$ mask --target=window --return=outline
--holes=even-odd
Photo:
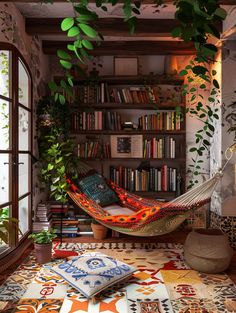
[[[31,161],[32,137],[31,125],[32,121],[31,89],[32,85],[30,73],[24,59],[15,47],[9,44],[4,43],[0,43],[0,235],[0,256],[4,255],[18,246],[20,242],[26,238],[31,226],[31,204],[32,200]],[[10,231],[7,231],[8,222],[7,218],[16,218],[19,222],[19,229],[15,226],[11,226]]]

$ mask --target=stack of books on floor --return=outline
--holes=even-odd
[[[68,237],[75,237],[77,236],[78,226],[78,221],[75,219],[64,218],[61,220],[53,220],[52,225],[53,228],[56,229],[56,233],[59,235],[60,235]]]
[[[49,203],[39,203],[36,210],[36,219],[33,223],[33,232],[39,232],[44,229],[47,230],[51,228],[52,226],[52,215],[50,211],[50,206],[47,204]]]

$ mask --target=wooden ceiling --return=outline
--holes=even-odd
[[[116,56],[118,55],[122,56],[141,55],[164,55],[162,54],[171,55],[192,55],[196,52],[192,43],[188,43],[177,41],[102,41],[100,45],[95,47],[89,54],[96,56],[108,55],[112,55]],[[57,49],[65,50],[68,42],[62,41],[48,41],[44,40],[42,44],[43,50],[45,54],[56,55]]]
[[[40,3],[43,1],[39,0],[17,0],[11,1],[12,0],[8,1],[7,2],[28,3]],[[219,3],[223,5],[236,5],[235,0],[220,0]],[[153,0],[142,0],[142,4],[155,4],[155,1]],[[60,3],[58,2],[64,3],[69,1],[67,0],[53,0],[53,2]],[[164,0],[164,3],[168,3],[169,4],[175,2],[172,0]],[[93,0],[88,1],[92,3],[96,2],[94,0]],[[7,1],[3,0],[0,0],[0,2],[5,2]]]
[[[139,37],[166,37],[170,36],[172,29],[178,25],[177,21],[173,19],[138,19],[134,35],[132,36]],[[26,32],[30,35],[62,35],[63,33],[60,26],[62,19],[58,18],[26,18],[25,23],[26,28]],[[123,18],[100,18],[96,24],[96,30],[100,32],[103,36],[126,37],[130,37],[128,28],[128,24],[124,22]]]
[[[127,23],[121,18],[107,17],[109,18],[100,18],[96,23],[96,29],[104,36],[106,40],[102,42],[98,47],[95,43],[95,49],[90,53],[97,56],[106,55],[162,55],[166,54],[181,55],[191,55],[196,52],[192,43],[186,43],[182,41],[171,40],[171,30],[179,24],[175,19],[150,19],[139,18],[137,22],[135,33],[132,37],[129,33]],[[57,49],[65,49],[68,43],[69,43],[65,33],[61,31],[60,25],[63,18],[42,18],[26,17],[25,22],[26,32],[30,35],[35,36],[33,35],[43,36],[42,46],[45,54],[56,54]],[[229,4],[234,1],[228,0],[222,0],[221,2],[225,4]],[[35,1],[19,0],[13,2],[42,2],[40,1]],[[141,2],[150,4],[155,1],[146,0]],[[223,31],[221,23],[218,27],[219,31]],[[67,2],[62,0],[56,0],[53,2]],[[106,37],[110,37],[108,42]],[[166,1],[169,3],[172,1]]]

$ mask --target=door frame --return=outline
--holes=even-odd
[[[12,197],[10,202],[0,205],[1,208],[7,206],[8,204],[12,206],[11,209],[11,216],[17,218],[18,218],[18,205],[21,198],[18,194],[19,192],[19,185],[18,181],[19,171],[19,134],[19,108],[18,89],[19,83],[18,61],[21,60],[27,72],[30,81],[29,86],[30,90],[29,95],[30,98],[29,103],[29,115],[30,123],[29,132],[30,130],[29,139],[29,143],[30,149],[24,153],[29,156],[30,163],[29,166],[29,192],[23,195],[22,198],[24,198],[28,195],[32,195],[29,203],[28,218],[28,222],[29,228],[27,232],[18,241],[18,236],[17,231],[13,233],[11,238],[9,238],[9,247],[5,251],[0,254],[0,259],[4,258],[11,253],[20,245],[27,239],[28,235],[32,228],[32,214],[33,192],[33,168],[32,164],[33,136],[33,132],[34,128],[33,121],[33,86],[32,75],[29,67],[24,57],[16,47],[10,43],[0,42],[0,50],[7,50],[11,52],[11,68],[12,72],[11,77],[11,97],[4,99],[8,101],[11,99],[12,107],[12,119],[11,123],[12,127],[11,132],[12,146],[9,150],[12,156],[12,173],[11,177],[12,181],[11,188],[11,193]],[[8,153],[8,150],[0,150],[0,153]],[[12,122],[17,120],[17,123]]]

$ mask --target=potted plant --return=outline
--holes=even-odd
[[[10,232],[12,234],[13,231],[19,234],[19,235],[23,235],[19,227],[19,223],[18,219],[11,217],[9,217],[9,207],[0,209],[0,245],[3,243],[7,245],[8,244],[10,239],[9,236]]]
[[[37,233],[33,233],[28,236],[28,238],[33,239],[36,256],[36,261],[41,264],[46,263],[51,261],[52,241],[57,235],[55,234],[56,230],[52,229],[48,229],[50,230],[43,230]]]
[[[101,240],[106,238],[107,234],[107,229],[108,231],[107,227],[106,227],[95,220],[93,220],[91,224],[91,226],[93,233],[95,239],[97,239]]]

